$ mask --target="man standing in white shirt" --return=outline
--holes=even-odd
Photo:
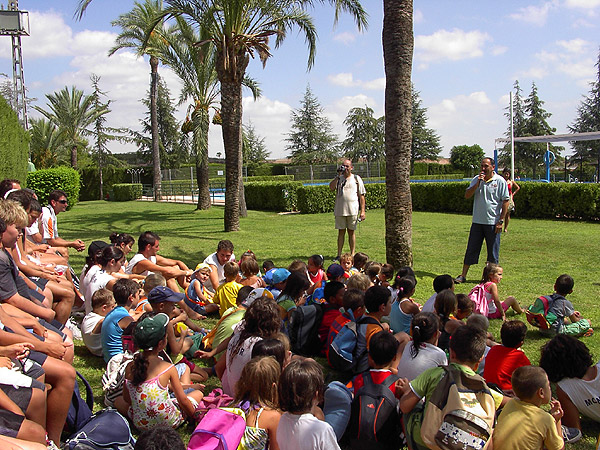
[[[339,259],[342,253],[346,231],[348,232],[348,240],[351,254],[354,255],[355,251],[355,232],[358,222],[365,220],[365,195],[366,191],[362,180],[360,176],[352,174],[353,166],[351,160],[346,159],[338,169],[338,173],[334,179],[330,182],[329,186],[331,190],[336,192],[336,196],[334,212],[335,220],[335,228],[338,229],[338,240],[337,259]]]

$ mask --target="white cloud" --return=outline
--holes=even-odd
[[[358,87],[369,90],[383,90],[385,87],[385,77],[365,81],[359,80],[355,80],[352,73],[338,73],[340,74],[329,75],[327,78],[330,83],[338,86],[345,87]]]
[[[507,52],[508,50],[509,49],[505,46],[496,46],[492,48],[492,55],[497,56],[498,56]]]
[[[415,9],[413,12],[413,23],[415,24],[419,24],[423,22],[424,21],[424,17],[423,12],[419,9]]]
[[[416,54],[418,59],[425,62],[441,62],[445,60],[449,60],[456,61],[466,59],[475,58],[483,56],[483,45],[492,38],[486,33],[478,31],[466,32],[456,28],[450,31],[444,30],[440,30],[430,35],[426,35],[416,36],[415,41]]]
[[[356,40],[356,35],[352,33],[348,32],[343,32],[335,35],[334,34],[333,40],[337,42],[339,42],[345,45],[348,45]]]
[[[588,10],[593,9],[600,7],[600,0],[566,0],[565,4],[567,7],[574,8],[584,9]]]
[[[544,3],[538,6],[531,5],[526,7],[519,8],[518,12],[509,15],[512,19],[528,23],[539,26],[543,26],[546,22],[550,11],[558,7],[558,0],[552,0],[552,1]]]
[[[556,42],[558,46],[571,53],[579,53],[579,54],[588,52],[592,45],[591,43],[585,40],[577,38],[579,39],[573,39],[568,41],[560,40]]]

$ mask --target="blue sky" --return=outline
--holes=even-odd
[[[491,155],[495,139],[505,134],[508,124],[504,114],[514,81],[518,79],[526,97],[534,81],[546,109],[552,116],[547,122],[563,134],[575,117],[576,109],[595,77],[600,40],[600,0],[500,1],[415,1],[413,81],[428,111],[429,125],[441,136],[442,156],[448,156],[452,146],[478,143]],[[272,158],[286,157],[285,141],[291,110],[297,108],[308,83],[321,103],[341,140],[345,137],[344,119],[351,107],[369,105],[378,116],[383,114],[385,85],[381,39],[382,23],[382,0],[362,0],[369,15],[369,29],[360,34],[349,16],[342,16],[334,29],[332,8],[326,5],[311,10],[319,35],[315,65],[307,72],[307,49],[302,36],[293,30],[263,69],[260,61],[252,61],[247,72],[261,83],[263,97],[255,103],[247,91],[244,95],[244,123],[252,122],[258,134],[264,137]],[[129,51],[121,51],[109,59],[107,53],[119,31],[109,23],[132,7],[134,1],[94,0],[80,23],[72,20],[77,0],[20,0],[19,7],[30,12],[31,36],[22,38],[26,86],[42,107],[45,103],[45,94],[73,84],[91,93],[89,78],[91,72],[101,76],[101,85],[113,102],[108,124],[137,129],[145,111],[139,100],[145,95],[149,81],[149,64]],[[0,39],[0,72],[11,75],[10,38]],[[210,156],[223,151],[220,127],[212,127],[210,139]],[[168,67],[158,69],[176,98],[180,84]],[[135,150],[129,145],[114,144],[113,152]],[[179,109],[178,118],[183,120],[187,104]]]

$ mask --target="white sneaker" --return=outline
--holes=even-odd
[[[71,331],[73,335],[73,339],[78,340],[82,340],[82,334],[80,329],[77,323],[75,322],[73,318],[69,318],[64,326]]]

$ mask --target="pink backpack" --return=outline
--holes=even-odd
[[[233,450],[237,449],[244,435],[246,427],[246,415],[244,410],[240,408],[229,407],[227,408],[217,408],[209,409],[192,434],[188,446],[188,450]]]
[[[485,316],[486,317],[488,316],[489,308],[488,302],[486,298],[487,288],[492,282],[487,282],[485,283],[481,283],[475,286],[470,292],[468,296],[474,303],[474,312]]]

